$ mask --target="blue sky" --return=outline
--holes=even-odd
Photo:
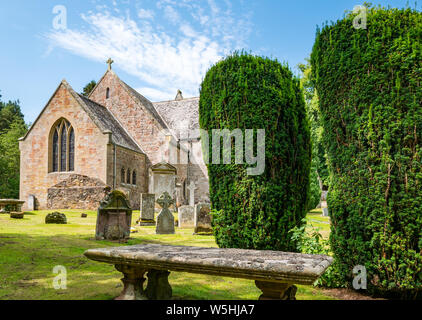
[[[297,0],[293,1],[275,0],[173,0],[110,0],[106,1],[90,0],[16,0],[12,1],[0,1],[0,92],[3,101],[19,99],[27,122],[32,122],[43,108],[62,79],[66,79],[76,91],[80,92],[89,80],[99,80],[105,71],[107,58],[112,57],[116,63],[112,67],[123,80],[153,101],[173,99],[180,87],[185,97],[198,96],[199,84],[207,69],[226,54],[237,49],[245,49],[255,54],[269,56],[288,63],[295,72],[297,65],[310,55],[317,25],[342,18],[346,10],[350,10],[364,2],[344,0]],[[415,8],[415,1],[399,0],[385,0],[371,3],[401,8],[408,4]],[[52,12],[56,5],[66,9],[66,25],[58,17],[63,11]],[[422,8],[419,2],[416,8]]]

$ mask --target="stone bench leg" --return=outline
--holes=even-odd
[[[291,284],[261,281],[255,281],[256,286],[264,293],[259,297],[259,300],[296,300],[297,287]]]
[[[139,268],[126,265],[115,265],[116,269],[124,274],[124,278],[120,280],[123,282],[124,288],[122,292],[119,297],[115,298],[115,300],[147,300],[143,289],[143,285],[145,280],[144,275],[147,271],[147,270]]]
[[[172,296],[172,289],[169,283],[168,277],[171,273],[167,271],[153,270],[149,270],[147,275],[148,281],[147,287],[145,293],[149,300],[170,300]]]

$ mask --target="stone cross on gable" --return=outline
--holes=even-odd
[[[111,70],[112,69],[111,65],[115,62],[110,58],[105,62],[108,64],[108,70]]]
[[[170,196],[168,192],[164,192],[159,198],[157,201],[157,202],[163,209],[164,210],[168,209],[174,202],[173,198]]]
[[[196,184],[192,180],[187,188],[190,192],[189,203],[190,206],[194,206],[195,204],[195,196]]]

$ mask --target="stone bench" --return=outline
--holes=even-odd
[[[0,213],[9,213],[6,211],[6,207],[9,206],[13,208],[11,211],[16,212],[22,212],[22,207],[25,202],[25,201],[16,200],[12,199],[0,199]]]
[[[88,250],[84,253],[89,259],[110,264],[114,264],[117,270],[123,273],[124,277],[122,281],[124,285],[123,293],[115,300],[169,300],[173,293],[168,281],[169,271],[183,272],[255,280],[255,284],[263,293],[259,298],[263,300],[268,299],[295,300],[296,288],[294,284],[312,285],[324,272],[332,262],[332,258],[324,255],[312,255],[271,251],[266,251],[174,246],[169,246],[153,244],[118,247]],[[147,287],[144,289],[145,276],[146,272],[148,279]]]

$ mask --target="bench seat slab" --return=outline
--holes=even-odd
[[[332,258],[324,255],[311,255],[273,251],[267,251],[236,249],[205,248],[199,247],[171,246],[154,244],[117,247],[86,250],[85,256],[95,261],[110,263],[123,270],[124,266],[130,267],[126,272],[123,281],[126,286],[121,297],[138,297],[143,298],[149,295],[153,299],[169,299],[171,295],[171,288],[168,282],[169,271],[175,271],[254,280],[258,288],[263,292],[260,299],[294,299],[296,288],[294,284],[312,285],[324,272],[332,262]],[[151,280],[148,274],[148,283],[152,283],[147,289],[148,295],[143,290],[142,286],[144,280],[143,275],[148,271],[151,275]],[[135,285],[133,281],[143,281],[141,286]],[[160,283],[161,290],[153,290]]]

